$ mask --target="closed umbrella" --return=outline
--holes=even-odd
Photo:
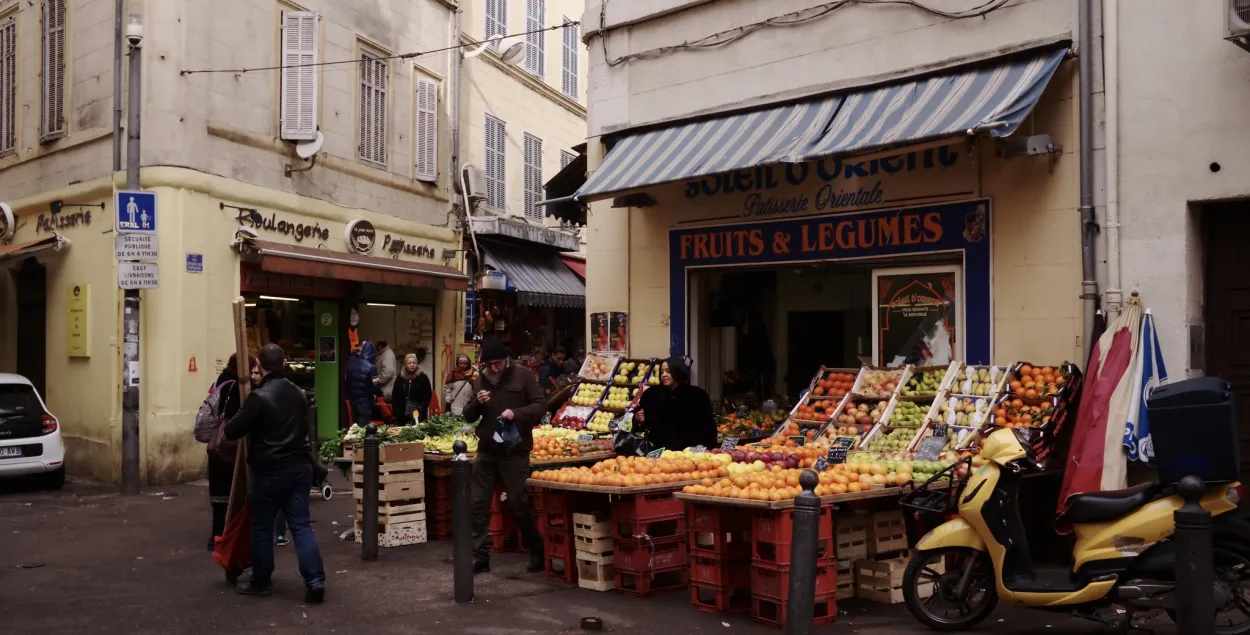
[[[1153,466],[1154,455],[1150,424],[1146,402],[1155,388],[1168,380],[1165,364],[1151,311],[1146,308],[1142,322],[1135,376],[1133,384],[1137,390],[1125,428],[1123,442],[1129,461],[1139,461]]]

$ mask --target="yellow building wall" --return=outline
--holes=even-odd
[[[1016,134],[1050,134],[1063,151],[1053,159],[1046,156],[1007,158],[997,157],[998,143],[987,138],[962,147],[960,160],[970,163],[972,172],[960,176],[958,184],[946,181],[940,171],[895,178],[908,194],[927,197],[905,204],[910,205],[988,197],[991,201],[993,341],[992,360],[1000,365],[1024,359],[1052,363],[1068,360],[1080,362],[1082,318],[1080,295],[1081,265],[1078,205],[1079,181],[1076,87],[1076,63],[1070,62],[1060,68],[1033,114]],[[740,207],[714,196],[685,200],[679,184],[647,190],[659,204],[645,208],[613,209],[609,200],[592,203],[588,214],[587,239],[587,312],[629,311],[631,357],[667,356],[670,350],[669,323],[669,230],[755,219],[733,220]],[[602,143],[591,141],[589,152],[590,166],[597,166],[602,158]],[[781,185],[775,194],[785,196],[788,186]]]
[[[221,204],[253,208],[266,217],[276,213],[280,220],[319,224],[330,233],[324,242],[261,231],[263,240],[346,252],[344,233],[347,221],[369,219],[380,233],[395,234],[434,248],[437,255],[445,248],[459,249],[459,235],[450,229],[420,225],[366,210],[354,209],[181,168],[145,168],[141,176],[142,188],[156,192],[160,243],[160,288],[141,291],[141,472],[144,483],[161,484],[198,478],[203,472],[205,448],[192,437],[194,417],[217,373],[234,349],[231,301],[240,294],[240,261],[232,246],[238,224],[236,211]],[[48,258],[48,407],[61,419],[68,449],[67,466],[71,473],[114,482],[120,478],[120,399],[118,343],[120,336],[120,299],[111,231],[111,191],[107,180],[90,185],[100,192],[94,200],[106,202],[108,211],[92,210],[92,225],[62,231],[73,243],[67,251]],[[67,290],[72,284],[91,283],[90,360],[71,360],[65,356]],[[435,313],[436,329],[433,362],[424,368],[439,392],[444,371],[444,352],[457,345],[463,296],[458,292],[439,292]],[[0,354],[2,370],[15,369],[16,315],[11,278],[0,278],[6,300],[3,318],[6,334]],[[203,273],[185,272],[186,253],[203,254]],[[25,221],[38,213],[38,200],[23,200],[16,212]],[[15,243],[34,239],[31,221],[19,228]],[[44,196],[58,199],[66,194],[55,192]],[[189,370],[194,357],[196,372]]]

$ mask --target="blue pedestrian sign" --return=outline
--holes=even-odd
[[[118,190],[114,201],[115,213],[115,230],[119,233],[156,233],[156,197],[155,192]]]

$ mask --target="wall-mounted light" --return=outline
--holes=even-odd
[[[296,298],[292,298],[275,296],[260,295],[259,298],[262,299],[274,301],[295,302],[300,300]]]
[[[393,307],[397,306],[395,304],[383,303],[379,303],[367,302],[366,305],[376,307]]]
[[[51,214],[55,215],[61,212],[63,208],[67,207],[86,208],[98,208],[104,211],[105,207],[105,203],[91,204],[86,204],[66,203],[62,200],[58,199],[49,202],[49,209]]]

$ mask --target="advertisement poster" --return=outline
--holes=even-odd
[[[607,352],[611,349],[610,328],[610,314],[606,312],[591,313],[590,319],[591,331],[592,335],[591,342],[591,350],[594,352]]]
[[[920,366],[946,365],[958,357],[958,350],[962,343],[957,334],[960,327],[958,311],[958,271],[953,268],[927,268],[908,271],[890,270],[873,273],[877,308],[874,317],[876,340],[876,364],[894,368],[908,363]]]
[[[82,358],[90,357],[88,336],[89,332],[88,312],[90,285],[83,284],[73,286],[69,289],[67,351],[69,357]]]
[[[610,341],[611,347],[611,351],[615,352],[626,353],[628,350],[628,314],[625,312],[613,312],[611,315],[611,336]]]
[[[318,362],[327,363],[335,363],[337,350],[336,345],[336,336],[319,336],[318,341]]]

